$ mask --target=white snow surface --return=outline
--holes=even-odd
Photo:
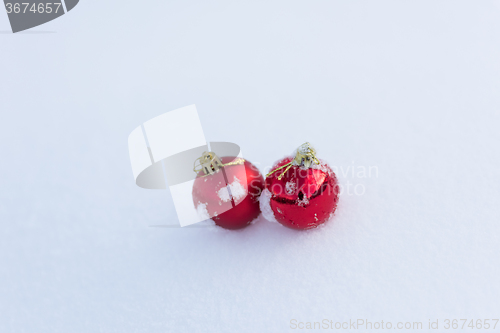
[[[290,321],[345,321],[361,319],[375,322],[438,321],[442,332],[445,319],[493,319],[500,315],[500,152],[498,148],[500,120],[500,2],[455,0],[391,1],[318,1],[247,2],[165,1],[138,6],[136,2],[82,1],[68,14],[24,33],[11,35],[7,14],[0,17],[0,332],[137,332],[141,333],[168,332],[290,332]],[[128,134],[136,127],[159,114],[196,103],[207,141],[230,141],[240,145],[245,157],[266,173],[274,162],[308,140],[335,171],[343,190],[336,213],[322,228],[301,233],[264,220],[262,216],[244,230],[230,231],[215,227],[153,227],[179,224],[172,200],[167,190],[145,190],[134,185],[127,147]]]

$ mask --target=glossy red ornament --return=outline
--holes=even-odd
[[[269,205],[276,221],[287,227],[301,230],[315,228],[330,219],[335,211],[339,200],[339,191],[337,179],[335,174],[326,162],[316,159],[314,153],[311,158],[317,162],[301,164],[296,162],[298,155],[287,157],[275,163],[271,173],[267,177],[265,183],[266,191],[260,199]]]
[[[194,182],[192,195],[194,204],[198,212],[202,211],[215,222],[216,225],[228,229],[238,229],[246,227],[260,214],[259,197],[264,187],[264,178],[258,169],[253,164],[244,159],[243,165],[228,165],[216,170],[214,174],[205,174],[201,170]],[[235,157],[221,157],[220,161],[224,164],[230,163],[239,160]]]

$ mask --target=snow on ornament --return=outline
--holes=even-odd
[[[319,160],[316,156],[316,151],[307,141],[297,149],[294,156],[287,157],[275,163],[271,172],[266,176],[265,189],[261,197],[260,204],[263,215],[269,221],[278,222],[287,227],[301,230],[315,228],[329,220],[335,212],[339,198],[339,191],[337,179],[335,174],[325,161]]]
[[[241,158],[228,156],[219,158],[214,152],[205,152],[195,162],[194,170],[197,174],[192,191],[193,202],[198,213],[204,219],[210,218],[219,226],[228,229],[238,229],[246,227],[260,214],[259,197],[264,187],[264,178],[257,168],[250,162]]]

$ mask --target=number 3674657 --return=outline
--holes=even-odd
[[[58,13],[62,4],[60,3],[37,3],[39,4],[31,3],[5,3],[6,9],[8,14],[13,13]]]

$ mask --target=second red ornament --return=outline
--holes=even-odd
[[[339,198],[339,191],[337,179],[334,173],[327,163],[317,158],[315,149],[309,143],[305,143],[297,149],[294,156],[287,157],[275,163],[273,168],[265,180],[265,188],[260,199],[260,204],[264,217],[269,220],[276,221],[289,228],[301,230],[315,228],[329,220],[335,212]]]

